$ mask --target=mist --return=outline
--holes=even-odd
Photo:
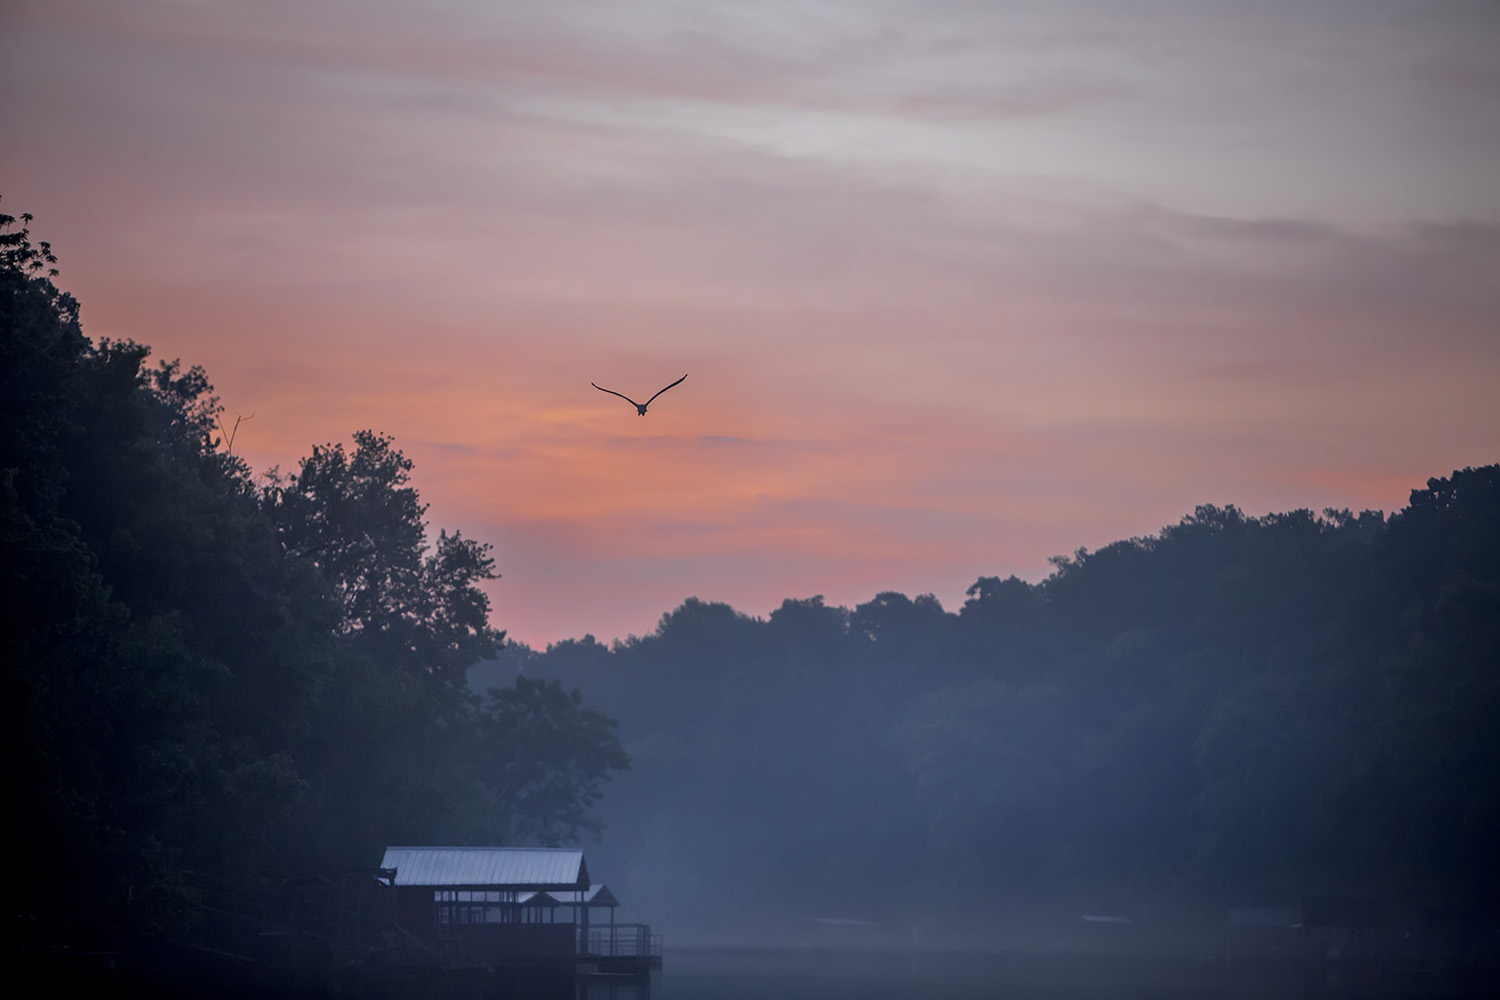
[[[14,842],[10,944],[24,976],[81,996],[713,998],[1489,996],[1500,992],[1500,173],[1500,8],[1492,2],[1230,6],[907,2],[565,4],[316,0],[14,0],[0,14],[0,649]]]
[[[1251,518],[1233,507],[1203,507],[1155,533],[1059,558],[1046,580],[979,578],[961,607],[946,611],[934,597],[884,592],[850,609],[817,598],[789,599],[764,619],[691,598],[664,616],[654,632],[607,645],[585,636],[535,651],[515,643],[468,675],[475,688],[523,675],[558,680],[616,719],[632,764],[599,803],[605,837],[591,850],[620,893],[681,942],[806,945],[836,941],[1012,950],[1142,947],[1213,950],[1233,908],[1298,910],[1306,896],[1382,899],[1404,934],[1430,913],[1488,914],[1500,898],[1497,860],[1500,692],[1495,675],[1500,565],[1500,466],[1435,477],[1396,513],[1302,510]]]

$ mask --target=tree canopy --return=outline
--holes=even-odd
[[[51,248],[31,242],[27,217],[0,216],[0,651],[8,690],[6,728],[19,800],[24,806],[17,891],[21,913],[62,909],[109,915],[146,927],[164,926],[190,913],[184,872],[260,882],[303,871],[371,867],[389,842],[557,844],[601,829],[591,809],[610,775],[629,766],[611,720],[553,684],[514,678],[486,696],[468,691],[465,671],[503,643],[479,583],[496,575],[489,546],[443,530],[431,541],[408,461],[385,435],[359,430],[352,443],[319,445],[290,472],[257,479],[221,438],[220,407],[204,370],[173,361],[151,365],[145,345],[89,341],[82,332],[77,301],[54,286]]]
[[[1244,904],[1293,905],[1304,893],[1379,895],[1413,911],[1492,912],[1500,897],[1500,640],[1500,465],[1430,479],[1398,513],[1299,510],[1253,517],[1234,507],[1204,506],[1156,533],[1059,558],[1041,583],[982,576],[952,613],[931,597],[883,593],[852,609],[791,599],[763,620],[690,598],[651,633],[606,646],[588,639],[506,652],[529,673],[579,685],[615,717],[637,766],[603,802],[615,865],[637,865],[687,919],[727,918],[722,901],[767,919],[835,913],[904,921],[935,913],[993,914],[997,906],[1046,904],[1139,915]]]

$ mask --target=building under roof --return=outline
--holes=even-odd
[[[660,941],[645,924],[616,924],[615,911],[620,902],[604,884],[591,884],[583,851],[573,848],[464,847],[399,846],[386,848],[380,867],[381,878],[392,887],[392,918],[401,942],[409,942],[428,959],[445,966],[482,965],[509,962],[575,963],[585,957],[595,967],[612,972],[641,972],[660,965]],[[608,925],[592,923],[591,912],[603,908],[611,911]]]
[[[380,868],[395,870],[393,885],[400,887],[465,887],[515,891],[540,891],[555,890],[585,892],[591,887],[583,852],[579,849],[496,847],[387,847]]]

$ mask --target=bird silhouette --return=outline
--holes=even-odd
[[[601,387],[591,382],[592,386],[601,391],[618,396],[635,406],[639,415],[644,416],[647,412],[647,408],[656,398],[669,389],[681,383],[688,376],[685,375],[657,392],[643,404],[637,402],[621,393]]]

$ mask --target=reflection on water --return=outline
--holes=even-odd
[[[863,953],[674,951],[648,985],[619,984],[613,992],[590,992],[590,996],[659,1000],[948,1000],[1003,998],[1011,1000],[1303,1000],[1353,1000],[1406,997],[1474,997],[1495,995],[1472,983],[1398,975],[1389,969],[1371,968],[1360,970],[1318,964],[1226,969],[1212,962],[1130,960],[1118,957],[957,955],[922,953]]]

